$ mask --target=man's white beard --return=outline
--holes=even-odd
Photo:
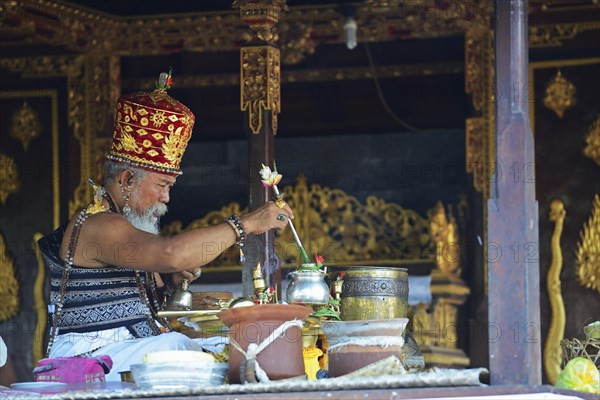
[[[133,210],[129,213],[125,215],[126,219],[136,228],[146,232],[158,235],[160,231],[159,224],[160,217],[164,215],[168,210],[166,204],[162,203],[157,203],[139,215]]]

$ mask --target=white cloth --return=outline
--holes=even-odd
[[[211,338],[211,340],[193,339],[177,332],[172,332],[144,338],[134,338],[125,327],[84,334],[76,333],[70,333],[57,336],[51,350],[50,357],[72,356],[93,351],[92,356],[109,355],[114,363],[110,373],[106,375],[106,381],[120,381],[119,372],[130,370],[130,365],[142,363],[144,355],[151,352],[175,350],[193,350],[200,351],[204,348],[214,352],[220,352],[226,343],[220,338]]]
[[[8,353],[6,345],[1,336],[0,337],[0,367],[4,366],[6,364],[8,356]]]

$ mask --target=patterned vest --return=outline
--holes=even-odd
[[[96,268],[84,268],[73,265],[68,277],[63,307],[58,320],[59,335],[72,332],[83,333],[122,327],[126,327],[135,338],[154,336],[147,317],[152,314],[148,306],[141,301],[140,292],[136,280],[135,271],[125,268],[114,267]],[[64,262],[59,258],[59,250],[66,226],[65,224],[39,240],[40,249],[46,264],[50,272],[51,282],[50,302],[56,304],[59,297]],[[141,283],[145,285],[145,274],[141,272],[140,277]]]

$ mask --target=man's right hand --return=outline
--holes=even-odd
[[[247,233],[260,234],[272,229],[276,229],[280,230],[286,227],[290,218],[294,218],[292,209],[286,203],[282,209],[272,201],[269,202],[241,217],[242,224]]]

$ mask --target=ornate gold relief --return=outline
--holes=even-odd
[[[304,23],[300,21],[295,21],[287,22],[287,21],[280,24],[278,28],[279,32],[283,64],[291,65],[296,64],[303,60],[306,56],[314,53],[317,44],[311,39],[312,31],[312,25]]]
[[[8,254],[8,252],[3,235],[0,233],[0,279],[2,283],[0,286],[0,304],[3,304],[0,308],[0,321],[5,321],[15,316],[19,309],[19,284],[16,278],[14,265],[11,258]]]
[[[465,93],[471,94],[472,102],[474,109],[478,111],[482,109],[485,98],[485,87],[486,83],[484,77],[485,60],[483,56],[484,48],[481,38],[482,34],[480,30],[471,29],[467,31],[465,39]]]
[[[92,139],[98,131],[105,129],[107,120],[110,120],[110,114],[114,105],[114,98],[118,93],[114,86],[119,84],[118,73],[118,58],[105,56],[47,56],[45,57],[0,58],[0,66],[14,72],[18,72],[24,77],[37,77],[44,76],[48,77],[65,76],[67,80],[68,122],[74,137],[79,142],[80,150],[80,181],[75,191],[73,200],[69,202],[69,216],[74,214],[77,210],[88,204],[91,199],[91,187],[85,183],[92,175],[94,168],[91,157],[91,149]],[[99,85],[98,82],[109,82],[109,85]],[[37,5],[43,7],[47,4],[43,2]],[[61,5],[59,9],[63,9],[67,6]],[[58,185],[57,178],[54,185]],[[52,7],[53,12],[57,11]]]
[[[466,119],[466,136],[466,172],[473,174],[473,184],[475,189],[480,192],[482,191],[486,184],[485,178],[486,176],[486,171],[485,150],[483,146],[483,138],[485,134],[484,125],[485,127],[485,120],[481,117],[480,117]]]
[[[572,107],[576,104],[576,88],[572,82],[562,76],[562,75],[559,69],[554,78],[547,84],[543,101],[543,104],[548,108],[555,112],[559,118],[562,118],[566,110]]]
[[[593,203],[592,214],[580,233],[581,240],[578,242],[576,254],[577,258],[577,274],[579,283],[583,286],[600,292],[600,196],[596,193]]]
[[[271,29],[287,8],[283,0],[258,1],[248,0],[239,0],[234,3],[240,10],[241,19],[234,11],[143,16],[124,18],[105,14],[72,4],[60,4],[47,0],[18,0],[5,7],[0,27],[3,31],[23,37],[30,43],[47,43],[66,47],[79,52],[94,52],[98,54],[139,55],[162,54],[181,51],[211,52],[220,51],[233,51],[239,48],[239,41],[246,31],[245,23],[254,27],[253,33],[267,41],[276,40],[276,33]],[[436,37],[459,34],[472,25],[489,25],[492,14],[493,3],[487,1],[455,0],[446,3],[441,7],[431,0],[418,0],[404,1],[401,8],[383,4],[399,2],[395,0],[391,2],[376,2],[385,7],[374,10],[371,4],[356,4],[357,10],[356,16],[359,26],[361,41],[389,41],[407,38]],[[312,26],[312,38],[316,43],[339,44],[345,40],[340,24],[343,19],[337,4],[326,3],[292,6],[287,16],[288,20]]]
[[[46,276],[45,264],[37,241],[42,238],[44,234],[38,233],[34,233],[32,246],[35,254],[38,267],[33,289],[34,303],[33,307],[35,311],[37,318],[33,341],[33,365],[36,365],[37,362],[44,357],[44,341],[47,322],[47,304],[44,293],[45,280]]]
[[[557,24],[530,26],[529,31],[529,44],[530,48],[535,47],[540,47],[561,46],[565,40],[570,40],[576,37],[579,33],[590,30],[596,30],[600,29],[600,21],[584,21],[586,22],[581,22]]]
[[[374,196],[368,196],[365,204],[361,204],[357,199],[338,189],[332,189],[315,184],[307,186],[305,177],[299,175],[296,186],[285,186],[284,197],[296,214],[295,225],[303,243],[308,247],[310,252],[322,254],[333,263],[365,262],[394,263],[435,263],[435,245],[430,238],[428,220],[412,210],[406,210],[394,203],[389,203]],[[297,264],[300,259],[290,230],[283,230],[277,238],[278,254],[287,264]]]
[[[586,135],[585,139],[586,145],[583,152],[585,156],[590,158],[596,162],[600,167],[600,118],[597,118]]]
[[[372,79],[373,72],[370,67],[355,67],[353,68],[340,68],[289,70],[281,76],[281,83],[319,82]],[[443,63],[420,63],[382,66],[377,68],[377,76],[382,79],[415,76],[427,76],[457,74],[464,73],[463,62],[445,62]],[[189,88],[200,87],[210,87],[239,86],[240,74],[212,74],[210,75],[178,75],[177,80],[178,86]],[[123,80],[123,86],[125,90],[152,90],[154,87],[150,79],[144,78]]]
[[[473,174],[473,185],[476,190],[482,193],[487,200],[490,189],[490,180],[494,173],[494,155],[492,149],[495,134],[494,117],[494,104],[495,98],[492,31],[484,26],[475,26],[467,31],[465,41],[465,92],[471,95],[473,107],[476,111],[474,116],[467,118],[465,122],[466,136],[466,171]]]
[[[18,170],[14,160],[10,157],[0,153],[0,202],[4,205],[8,197],[8,196],[18,191],[20,186],[20,182],[18,176]]]
[[[11,136],[21,141],[24,149],[26,151],[31,141],[39,136],[41,131],[41,126],[38,115],[25,101],[22,107],[13,114],[10,132]]]
[[[549,382],[554,385],[561,370],[562,350],[559,342],[563,339],[566,318],[564,305],[561,290],[561,285],[560,276],[562,268],[562,253],[560,245],[560,238],[562,233],[564,220],[566,216],[564,205],[560,200],[555,200],[551,203],[550,210],[550,219],[555,225],[551,240],[551,262],[547,276],[547,288],[551,309],[551,318],[550,325],[544,349],[544,368]]]
[[[250,27],[252,34],[247,37],[248,41],[256,38],[271,43],[275,42],[278,38],[273,29],[280,19],[283,12],[287,10],[286,0],[269,0],[265,1],[247,0],[234,0],[232,7],[240,9],[240,16],[244,23]]]
[[[439,201],[434,208],[428,213],[429,221],[430,236],[436,247],[436,253],[435,257],[436,263],[436,268],[443,273],[453,274],[460,276],[460,256],[461,252],[458,234],[458,226],[454,217],[449,211],[447,215],[445,208]]]
[[[249,111],[249,126],[253,134],[258,134],[263,125],[262,114],[264,110],[270,110],[272,117],[272,133],[276,135],[277,129],[277,115],[280,111],[280,67],[279,50],[271,46],[259,46],[255,47],[243,47],[241,50],[241,111]]]
[[[411,210],[407,210],[394,203],[389,203],[373,196],[368,197],[365,204],[361,204],[357,199],[341,190],[324,187],[314,184],[308,188],[305,177],[299,175],[296,185],[286,186],[283,191],[286,200],[294,210],[295,216],[294,222],[299,236],[309,252],[315,252],[325,256],[329,264],[371,263],[367,265],[430,264],[435,264],[436,245],[430,235],[430,220]],[[234,213],[245,213],[236,202],[220,210],[211,212],[204,217],[192,222],[184,229],[181,222],[173,222],[162,230],[162,234],[169,235],[193,228],[221,223],[223,219]],[[300,259],[291,231],[285,229],[276,237],[276,252],[287,265],[297,265]],[[239,253],[232,248],[209,266],[239,266]],[[455,223],[452,217],[448,223]]]

